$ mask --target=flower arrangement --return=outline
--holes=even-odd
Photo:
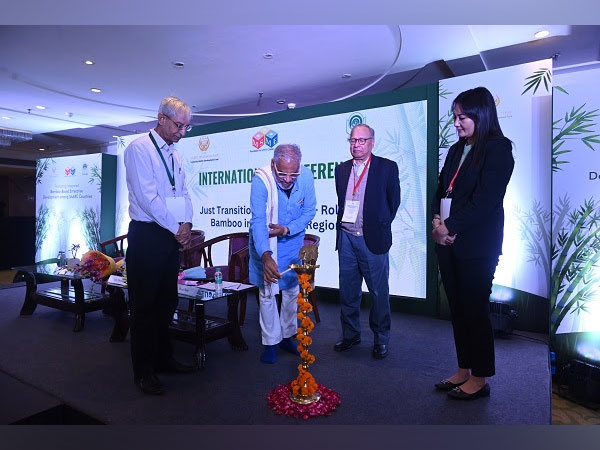
[[[97,282],[115,272],[117,268],[116,264],[112,258],[96,250],[91,250],[83,255],[80,263],[75,268],[75,272],[84,277],[92,279],[92,281]]]

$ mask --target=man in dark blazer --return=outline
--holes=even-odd
[[[372,155],[375,136],[374,130],[366,124],[361,124],[354,127],[349,140],[352,159],[337,166],[335,170],[335,179],[338,204],[336,247],[339,258],[339,287],[341,308],[342,340],[335,344],[334,351],[344,351],[361,342],[361,334],[359,317],[362,294],[362,282],[364,278],[373,300],[369,318],[370,327],[374,334],[373,358],[384,359],[388,353],[389,333],[391,323],[389,297],[389,257],[388,252],[392,244],[391,225],[400,204],[399,172],[397,164],[390,160]]]

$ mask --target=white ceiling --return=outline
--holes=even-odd
[[[411,75],[410,86],[464,73],[550,57],[568,44],[579,53],[577,57],[571,55],[564,60],[573,63],[597,61],[600,47],[600,27],[525,25],[347,26],[335,26],[0,26],[0,127],[32,131],[35,136],[33,141],[0,148],[0,157],[29,159],[72,152],[98,151],[117,135],[130,134],[150,127],[160,100],[167,95],[175,95],[188,102],[196,113],[214,111],[238,114],[253,114],[283,110],[286,106],[275,103],[280,99],[302,106],[330,101],[355,93],[390,69],[390,75],[365,93],[392,88],[404,83],[403,74]],[[534,42],[533,34],[541,29],[551,30],[550,38]],[[429,74],[423,68],[441,61],[441,73]],[[194,125],[222,119],[209,118],[194,116]],[[172,62],[185,62],[185,68],[174,68]],[[50,147],[47,153],[39,153],[38,146]],[[95,61],[91,67],[82,63],[87,58]],[[103,89],[99,95],[89,91],[94,87]],[[273,55],[272,60],[262,57],[267,52]],[[36,110],[36,105],[46,106],[45,110]],[[341,78],[344,73],[352,74],[350,78]],[[392,66],[399,48],[400,56]]]

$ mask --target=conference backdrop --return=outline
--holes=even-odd
[[[586,335],[576,335],[579,341],[575,345],[579,354],[595,360],[600,360],[600,342],[598,333],[600,329],[600,140],[600,97],[597,86],[600,75],[600,69],[588,69],[584,67],[571,72],[565,71],[555,77],[553,112],[552,170],[553,176],[552,245],[552,287],[550,295],[551,307],[551,333],[590,333]],[[594,337],[590,332],[596,332]]]
[[[514,170],[504,199],[505,221],[503,250],[494,278],[493,300],[507,301],[518,311],[520,323],[529,322],[533,331],[546,332],[551,263],[550,242],[549,238],[551,201],[550,187],[551,179],[552,60],[543,60],[521,65],[472,74],[440,81],[439,122],[439,132],[440,171],[449,148],[457,139],[452,117],[451,104],[455,97],[463,91],[480,86],[486,87],[494,95],[502,132],[513,142]],[[529,293],[525,297],[521,293]]]
[[[390,254],[390,293],[395,295],[422,299],[426,297],[426,217],[428,201],[426,193],[427,161],[427,101],[416,101],[402,104],[363,109],[293,121],[268,124],[184,138],[176,146],[181,158],[194,208],[193,228],[204,230],[207,239],[228,233],[248,230],[251,213],[249,205],[250,183],[255,169],[269,164],[275,147],[282,143],[296,143],[302,149],[302,163],[313,172],[317,201],[316,215],[305,232],[321,236],[318,264],[322,265],[316,276],[317,286],[338,288],[338,264],[335,249],[335,229],[337,206],[334,179],[334,170],[336,165],[350,158],[348,139],[352,126],[364,122],[376,130],[373,154],[398,162],[402,195],[401,206],[392,225],[393,245]],[[126,233],[129,220],[123,153],[127,145],[140,135],[119,138],[117,149],[118,164],[117,175],[117,235]],[[221,258],[226,258],[225,249],[221,249]]]
[[[55,158],[46,158],[37,160],[36,175],[36,228],[35,239],[36,261],[55,258],[60,250],[69,258],[73,256],[72,249],[78,246],[77,257],[91,249],[98,249],[99,241],[112,237],[114,228],[115,177],[116,159],[114,155],[100,154],[92,154]]]

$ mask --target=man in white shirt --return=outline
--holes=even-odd
[[[129,193],[129,213],[131,220],[128,232],[128,245],[126,257],[131,324],[131,351],[135,383],[147,394],[160,395],[165,391],[155,372],[189,373],[195,370],[195,366],[188,366],[175,360],[168,333],[168,329],[178,302],[177,279],[180,265],[179,248],[188,246],[191,238],[192,206],[179,156],[173,145],[179,141],[190,128],[191,110],[187,104],[174,97],[167,97],[160,103],[157,126],[147,134],[133,141],[126,149],[124,155],[127,185]]]

